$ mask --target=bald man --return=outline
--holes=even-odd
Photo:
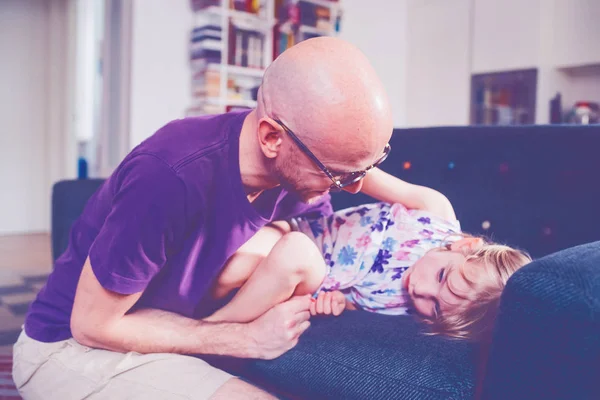
[[[25,399],[148,399],[169,398],[270,399],[271,395],[190,355],[217,354],[245,358],[274,359],[293,347],[309,325],[309,297],[295,297],[275,307],[250,323],[214,323],[202,320],[216,308],[209,290],[226,261],[267,223],[307,214],[331,214],[328,192],[332,189],[358,192],[364,183],[364,191],[382,200],[392,200],[395,192],[411,190],[409,186],[374,168],[388,153],[393,124],[386,94],[368,60],[353,46],[335,38],[305,40],[282,54],[265,72],[256,110],[177,120],[169,123],[133,150],[89,201],[80,218],[73,225],[68,248],[59,258],[45,286],[31,306],[23,330],[14,348],[14,381]]]

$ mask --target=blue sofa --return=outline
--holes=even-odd
[[[511,277],[502,296],[500,313],[492,337],[481,343],[469,343],[422,335],[422,327],[410,317],[392,317],[357,311],[344,313],[336,318],[316,318],[297,346],[276,360],[241,360],[222,357],[204,357],[210,362],[288,399],[600,399],[600,230],[596,224],[600,222],[600,126],[531,126],[527,127],[469,127],[402,129],[395,131],[391,142],[392,152],[383,169],[408,181],[433,187],[445,193],[452,202],[465,231],[489,236],[495,240],[528,250],[535,260]],[[69,228],[89,196],[102,180],[57,182],[53,196],[53,251],[55,256],[63,252]],[[336,194],[333,198],[334,208],[339,209],[374,200],[362,195]]]

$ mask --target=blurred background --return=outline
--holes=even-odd
[[[597,123],[600,93],[600,2],[596,0],[215,0],[0,0],[0,51],[2,55],[0,81],[0,119],[5,126],[0,137],[0,187],[4,188],[0,201],[0,235],[49,231],[49,194],[53,183],[64,178],[107,176],[130,149],[171,119],[252,106],[263,68],[284,49],[304,39],[319,35],[336,35],[357,45],[370,59],[387,88],[393,109],[396,127],[500,124]]]
[[[396,128],[489,125],[597,124],[599,120],[600,86],[600,0],[160,0],[0,0],[0,188],[0,320],[7,333],[0,330],[0,345],[10,343],[18,332],[25,311],[51,270],[50,230],[52,186],[61,179],[106,178],[132,148],[172,119],[253,107],[264,68],[285,49],[312,36],[337,36],[356,44],[369,58],[388,90]],[[447,170],[454,170],[455,162],[449,161]]]

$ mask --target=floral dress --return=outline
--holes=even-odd
[[[402,274],[428,251],[444,245],[452,235],[460,233],[460,225],[458,221],[448,221],[422,210],[409,210],[400,204],[375,203],[338,211],[331,216],[318,219],[297,219],[291,222],[295,229],[308,235],[322,251],[327,267],[327,275],[319,290],[329,291],[341,290],[357,308],[373,312],[395,315],[407,313],[408,297],[402,286]]]

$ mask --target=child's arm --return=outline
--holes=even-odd
[[[428,211],[438,216],[447,220],[456,220],[456,216],[453,208],[449,200],[441,193],[431,188],[408,183],[385,172],[377,168],[375,168],[367,174],[363,182],[362,192],[383,202],[403,204],[407,209],[416,209]]]

